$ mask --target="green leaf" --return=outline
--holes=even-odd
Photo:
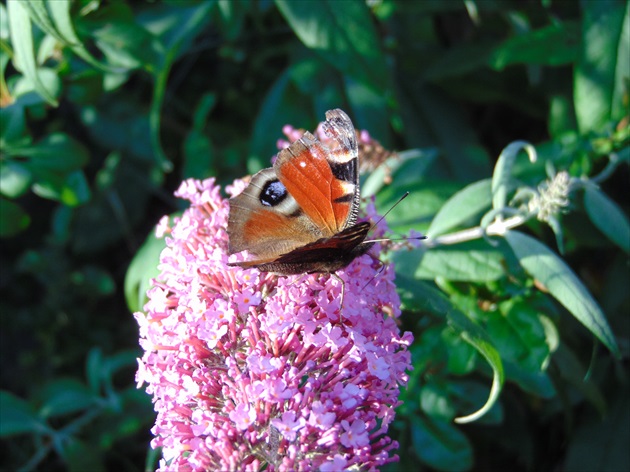
[[[447,312],[453,308],[453,306],[443,293],[433,286],[426,282],[418,280],[409,276],[409,274],[396,270],[396,286],[401,299],[401,305],[402,309],[418,312],[428,312],[442,317],[446,316]],[[397,270],[399,266],[394,266]]]
[[[87,150],[79,143],[69,136],[63,133],[52,133],[39,141],[35,144],[27,146],[15,146],[7,149],[7,154],[18,157],[26,157],[29,168],[35,173],[41,168],[52,171],[65,173],[79,169],[85,166],[89,160],[89,156]]]
[[[416,177],[420,178],[424,175],[431,164],[437,156],[437,151],[412,149],[405,151],[396,153],[375,169],[369,173],[365,179],[361,184],[361,194],[362,198],[368,198],[379,193],[379,191],[387,185],[388,176],[391,177],[394,185],[404,176],[404,172],[409,170],[408,161],[417,161],[412,164],[413,169],[416,173]],[[418,182],[415,186],[420,187],[422,183]]]
[[[320,0],[315,9],[311,2],[295,2],[284,0],[275,0],[276,5],[298,37],[307,47],[314,50],[334,67],[373,89],[377,93],[384,93],[389,81],[388,70],[368,6],[362,2],[340,2],[333,0]]]
[[[463,340],[455,330],[448,328],[442,332],[442,338],[447,346],[448,356],[448,372],[457,375],[462,375],[469,374],[475,367],[477,358],[476,351],[471,345]],[[471,405],[471,409],[478,405]]]
[[[182,178],[203,178],[216,174],[216,169],[214,168],[215,152],[213,145],[206,133],[204,132],[209,114],[212,110],[216,101],[216,96],[213,94],[206,94],[201,97],[193,118],[193,126],[184,141],[184,162],[182,170]]]
[[[30,223],[30,217],[18,204],[0,197],[0,237],[4,238],[14,236],[18,234],[28,227]]]
[[[93,406],[99,400],[85,384],[75,379],[57,379],[40,388],[37,393],[41,401],[39,412],[42,417],[47,418],[66,415],[76,413],[87,409]]]
[[[46,431],[48,427],[35,412],[27,402],[9,392],[4,390],[0,390],[0,437],[5,437],[28,433],[40,433]]]
[[[38,94],[43,98],[51,105],[56,107],[58,103],[52,92],[40,79],[35,54],[33,39],[31,19],[22,1],[13,0],[8,2],[7,8],[11,37],[11,43],[14,49],[14,54],[13,65],[20,71],[30,80]]]
[[[25,110],[18,99],[17,102],[5,107],[0,107],[0,148],[6,151],[6,148],[13,145],[16,145],[25,139],[29,139],[26,133]]]
[[[454,403],[458,404],[459,410],[471,410],[483,402],[489,395],[487,384],[465,378],[460,380],[454,379],[449,379],[448,391],[449,395]],[[492,425],[498,425],[504,422],[504,410],[501,403],[495,402],[492,407],[484,415],[477,420],[477,424]]]
[[[439,385],[435,383],[429,383],[420,388],[420,405],[423,412],[433,418],[441,418],[447,420],[452,420],[455,415],[455,410],[450,400],[448,391],[445,385]]]
[[[23,165],[21,163],[10,160],[0,161],[0,194],[9,198],[16,198],[26,193],[31,184],[32,176],[28,169]]]
[[[482,239],[448,246],[426,249],[420,248],[409,251],[398,251],[392,255],[391,260],[395,263],[396,271],[422,279],[434,279],[440,276],[452,281],[465,281],[486,282],[496,280],[504,276],[506,272],[505,266],[506,256],[503,251],[492,246]]]
[[[75,207],[83,204],[89,201],[91,197],[91,192],[83,171],[75,171],[65,174],[57,172],[44,168],[33,168],[32,168],[36,176],[36,181],[33,186],[33,192],[40,197],[61,202],[70,207]]]
[[[90,64],[100,69],[107,69],[108,67],[98,62],[87,50],[75,32],[71,16],[71,10],[72,2],[69,0],[59,0],[37,1],[27,0],[22,3],[27,10],[31,19],[45,32],[56,39],[64,45],[70,48],[80,57]]]
[[[156,38],[144,28],[137,24],[131,22],[117,21],[115,22],[107,22],[92,31],[96,44],[105,55],[113,66],[128,69],[144,68],[148,70],[154,70],[162,64],[163,52],[162,46]]]
[[[603,192],[597,188],[589,185],[585,188],[584,201],[586,211],[594,225],[612,241],[627,253],[630,253],[630,223],[627,217],[621,208]]]
[[[613,334],[603,313],[591,295],[574,273],[557,255],[544,245],[533,238],[517,231],[508,231],[504,237],[514,252],[520,263],[527,272],[545,286],[551,295],[555,298],[585,326],[612,352],[618,356],[619,350]]]
[[[468,318],[441,292],[425,283],[420,282],[405,275],[400,275],[397,271],[397,287],[400,293],[404,309],[411,309],[415,311],[427,311],[442,316],[446,316],[451,329],[485,358],[493,371],[493,381],[490,393],[484,405],[474,413],[454,420],[457,422],[464,423],[476,420],[487,413],[497,401],[503,385],[504,379],[503,365],[498,352],[483,329]],[[418,365],[416,358],[413,364]]]
[[[582,133],[603,131],[603,127],[611,121],[617,121],[627,115],[627,105],[623,98],[627,91],[623,82],[627,79],[630,68],[630,4],[623,0],[608,0],[604,1],[585,1],[579,2],[583,11],[581,55],[574,72],[574,99],[579,128]]]
[[[37,88],[37,84],[33,83],[30,77],[25,75],[15,81],[12,92],[17,101],[15,105],[23,107],[32,107],[46,104],[46,100],[42,97]],[[48,91],[54,96],[58,96],[61,91],[62,83],[57,71],[44,67],[38,67],[36,73],[41,83],[45,84]]]
[[[481,328],[463,313],[456,309],[452,309],[448,314],[448,321],[450,326],[462,336],[462,338],[472,346],[483,356],[490,366],[493,372],[493,379],[491,389],[485,404],[473,413],[455,419],[455,423],[468,423],[477,420],[488,412],[498,400],[501,391],[505,380],[505,375],[502,360],[495,346],[493,345],[488,336]]]
[[[376,206],[379,211],[384,212],[392,208],[387,217],[387,225],[395,232],[401,234],[407,232],[411,229],[423,231],[448,198],[461,186],[453,182],[437,181],[425,181],[419,172],[426,169],[427,161],[418,159],[411,159],[402,164],[396,171],[392,184],[385,187],[376,195]],[[409,196],[396,207],[392,207],[406,191],[410,192]]]
[[[569,21],[562,23],[557,23],[510,38],[497,48],[489,58],[489,65],[498,71],[514,64],[532,64],[554,66],[573,63],[577,58],[580,39],[579,24],[575,21]]]
[[[432,238],[439,235],[460,225],[490,207],[492,199],[490,179],[485,179],[469,185],[456,193],[442,206],[440,210],[434,218],[426,234]]]
[[[148,236],[143,244],[134,257],[126,273],[124,286],[125,298],[130,311],[135,312],[141,311],[147,300],[146,292],[151,286],[151,279],[158,276],[160,273],[158,267],[161,252],[166,246],[164,238],[157,238],[152,231]]]
[[[463,472],[469,470],[473,464],[473,453],[472,446],[466,436],[449,422],[441,420],[413,416],[411,427],[412,444],[415,452],[422,462],[435,469],[453,472]]]

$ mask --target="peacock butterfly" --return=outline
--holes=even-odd
[[[228,264],[284,275],[307,273],[332,273],[345,267],[357,257],[367,252],[374,243],[364,241],[371,226],[368,222],[356,223],[360,199],[358,172],[358,149],[355,129],[348,115],[340,109],[327,111],[323,129],[330,142],[327,146],[307,131],[301,138],[279,153],[272,168],[264,169],[255,174],[243,192],[230,200],[230,209],[228,222],[229,254],[248,250],[256,259]]]

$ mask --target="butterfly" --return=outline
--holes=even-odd
[[[272,168],[264,169],[255,174],[243,192],[231,199],[228,223],[229,255],[246,250],[256,259],[228,264],[283,275],[307,273],[334,273],[368,251],[375,243],[364,241],[372,225],[368,222],[356,222],[360,200],[358,153],[357,139],[354,127],[348,115],[340,109],[327,111],[323,129],[330,142],[325,144],[307,131],[301,138],[279,153]]]

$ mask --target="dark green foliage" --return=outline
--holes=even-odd
[[[399,460],[386,470],[629,470],[627,444],[630,433],[630,392],[627,369],[630,301],[628,197],[630,150],[630,19],[628,3],[621,0],[516,2],[502,1],[291,1],[287,0],[181,1],[10,0],[0,4],[0,389],[0,470],[154,470],[158,457],[148,446],[153,417],[150,397],[135,387],[138,327],[130,312],[141,310],[163,241],[150,235],[161,216],[175,214],[183,205],[171,195],[182,179],[215,177],[221,184],[269,165],[284,124],[312,130],[328,109],[341,108],[388,149],[402,151],[363,179],[364,196],[375,195],[377,208],[383,212],[406,191],[412,194],[386,217],[393,232],[424,231],[429,237],[424,246],[393,255],[404,311],[401,328],[414,332],[413,371],[391,432],[400,445]],[[565,177],[564,197],[551,195]],[[483,407],[474,423],[460,420]]]

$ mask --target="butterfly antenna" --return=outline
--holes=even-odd
[[[411,193],[407,191],[384,213],[376,222],[372,224],[371,229],[374,229],[381,221],[385,219],[388,214],[400,203]]]
[[[385,219],[388,214],[400,203],[411,193],[407,190],[400,198],[374,223],[372,225],[370,229],[374,229],[381,221]],[[411,237],[391,238],[386,238],[365,240],[364,243],[377,242],[391,241],[398,240],[420,240],[428,238],[424,236]]]

